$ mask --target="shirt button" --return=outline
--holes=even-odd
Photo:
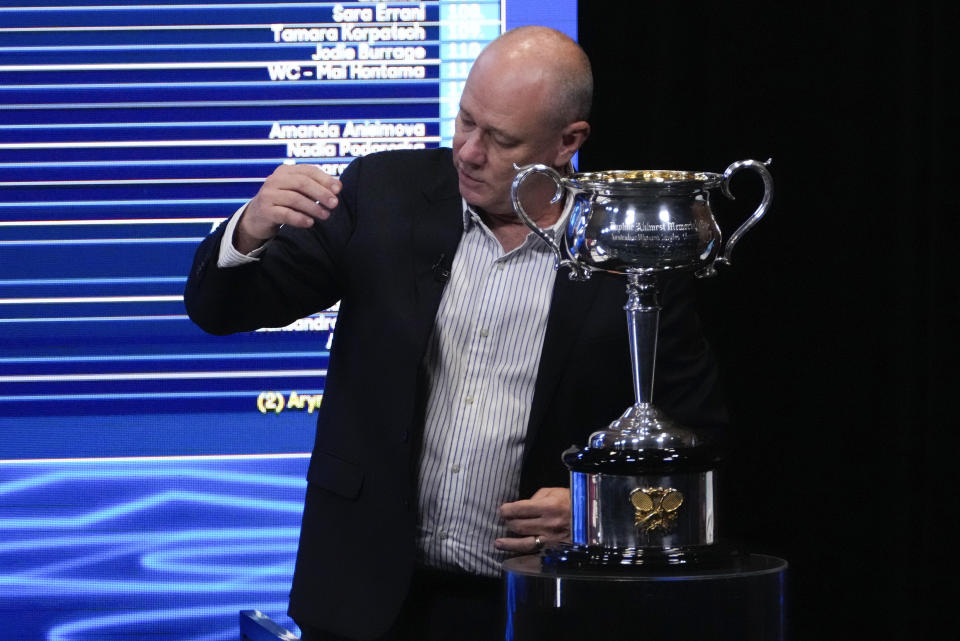
[[[486,337],[489,335],[489,331],[487,328],[484,328],[480,329],[479,333],[481,337]]]
[[[450,467],[451,472],[455,474],[459,472],[461,468],[460,468],[459,464],[452,464]]]
[[[472,396],[467,396],[465,399],[465,403],[469,405],[474,403],[474,397]]]
[[[505,268],[503,263],[497,263],[496,265],[496,269],[498,272],[502,272],[504,269]]]
[[[446,531],[442,530],[438,532],[438,538],[441,540],[445,540],[448,538],[448,534]]]

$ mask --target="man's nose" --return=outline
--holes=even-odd
[[[486,158],[486,151],[482,132],[476,127],[473,131],[467,132],[464,136],[464,141],[459,153],[460,157],[463,161],[475,166],[484,165]]]

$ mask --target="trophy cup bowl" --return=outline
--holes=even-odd
[[[746,159],[732,164],[722,173],[662,170],[602,171],[564,175],[545,165],[518,166],[511,193],[514,210],[527,226],[555,251],[556,267],[567,266],[573,280],[587,280],[595,270],[626,276],[626,310],[635,403],[608,426],[591,434],[584,448],[572,447],[561,456],[571,473],[572,543],[543,551],[543,565],[579,569],[619,567],[664,567],[729,561],[735,550],[718,542],[715,529],[716,469],[722,457],[717,444],[661,414],[652,403],[659,315],[659,276],[672,271],[693,271],[699,278],[716,274],[716,264],[729,264],[732,250],[741,237],[763,217],[771,201],[773,182],[766,163]],[[759,173],[765,186],[761,203],[723,246],[722,234],[710,208],[710,190],[718,188],[732,200],[729,184],[732,175],[746,168]],[[533,174],[547,175],[557,185],[552,203],[566,197],[572,199],[560,241],[537,226],[525,211],[519,197],[520,186]]]

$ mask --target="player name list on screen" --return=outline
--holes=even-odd
[[[352,159],[380,150],[449,146],[460,94],[473,58],[505,28],[501,2],[195,2],[160,0],[152,3],[21,0],[0,8],[0,417],[34,416],[32,440],[11,436],[9,449],[45,455],[42,419],[69,416],[103,427],[102,416],[144,416],[154,428],[163,415],[179,415],[166,451],[181,452],[177,429],[195,450],[197,429],[211,431],[210,411],[261,423],[282,420],[275,411],[264,412],[264,396],[310,398],[310,403],[287,405],[283,415],[312,413],[322,395],[334,314],[322,312],[284,329],[212,339],[193,326],[183,310],[182,291],[194,252],[201,239],[253,196],[261,182],[281,163],[310,163],[338,176]],[[308,448],[312,422],[303,415],[295,447]],[[213,450],[245,449],[235,441]]]

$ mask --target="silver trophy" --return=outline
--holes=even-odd
[[[693,271],[701,277],[714,275],[716,264],[730,264],[730,254],[741,237],[762,218],[772,199],[773,182],[766,163],[745,159],[731,164],[723,173],[653,170],[576,173],[565,176],[542,164],[518,167],[511,194],[515,212],[556,254],[557,267],[567,266],[573,280],[587,280],[594,270],[626,275],[626,313],[635,403],[607,427],[591,434],[586,447],[567,450],[562,457],[571,472],[572,545],[546,550],[543,563],[570,567],[659,566],[706,563],[729,557],[733,549],[717,543],[715,501],[718,450],[692,430],[675,423],[656,409],[652,398],[660,308],[658,276],[671,271]],[[709,190],[718,188],[730,199],[730,177],[745,168],[759,173],[764,183],[763,201],[723,245],[721,231],[710,209]],[[572,199],[561,240],[537,227],[520,203],[519,188],[531,174],[544,174],[556,183],[553,201]]]

